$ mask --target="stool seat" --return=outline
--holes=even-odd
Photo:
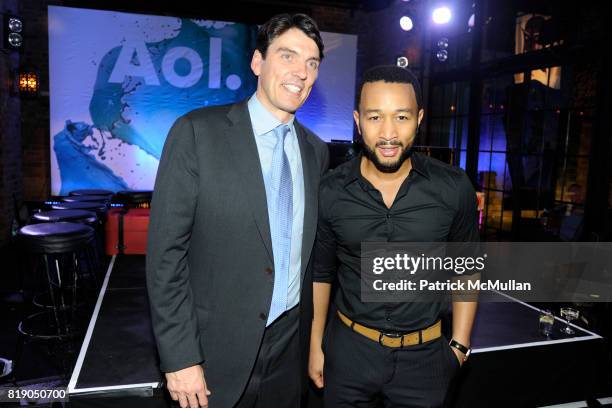
[[[126,204],[137,204],[148,203],[151,201],[153,192],[149,190],[125,190],[117,192],[116,197],[117,201]]]
[[[77,189],[79,190],[74,190],[69,193],[69,196],[92,195],[113,196],[114,192],[108,190],[98,189]]]
[[[62,253],[74,251],[87,245],[94,239],[94,229],[87,225],[65,222],[50,223],[32,224],[21,228],[18,233],[18,239],[26,246],[29,251],[37,253]]]
[[[60,210],[68,210],[79,209],[84,210],[95,211],[99,215],[105,215],[108,209],[106,203],[94,202],[62,202],[64,203],[53,204],[51,209]]]
[[[74,196],[70,196],[60,198],[64,202],[94,202],[107,203],[111,200],[111,196],[97,195],[78,195]]]
[[[32,217],[36,223],[47,222],[60,222],[64,221],[69,222],[73,222],[90,225],[94,225],[97,223],[98,219],[95,212],[84,210],[74,209],[76,210],[53,210],[34,213]]]

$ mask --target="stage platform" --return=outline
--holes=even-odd
[[[565,323],[557,318],[552,339],[547,340],[540,335],[538,329],[539,309],[508,297],[506,302],[480,303],[472,339],[473,355],[461,370],[453,389],[453,407],[538,407],[595,397],[609,396],[603,388],[606,359],[603,338],[574,324],[576,334],[571,337],[563,334],[559,330]],[[163,377],[158,368],[158,358],[150,321],[149,308],[145,282],[145,264],[143,256],[118,255],[112,258],[105,277],[102,288],[68,387],[71,405],[77,407],[169,407],[170,400],[164,389]],[[320,400],[312,393],[309,407],[320,407]]]

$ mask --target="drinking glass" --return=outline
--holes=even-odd
[[[540,333],[548,339],[550,339],[554,324],[554,317],[553,313],[549,310],[545,309],[540,311],[539,320],[539,327]]]
[[[570,324],[572,320],[576,320],[579,316],[579,311],[570,307],[565,307],[560,309],[560,313],[562,318],[564,318],[567,322],[566,327],[564,327],[561,331],[566,334],[571,335],[575,334],[575,331],[571,328]]]

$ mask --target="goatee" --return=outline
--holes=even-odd
[[[406,160],[410,158],[414,150],[412,145],[403,151],[397,161],[390,163],[384,163],[380,161],[375,151],[368,146],[362,139],[361,142],[363,155],[374,164],[378,171],[385,173],[393,173],[398,171]],[[398,146],[402,149],[403,145],[400,141],[393,141],[389,142],[378,142],[375,147],[384,146]]]

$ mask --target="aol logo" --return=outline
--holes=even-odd
[[[186,47],[178,46],[168,50],[162,60],[161,70],[164,77],[171,85],[180,88],[188,88],[198,83],[204,72],[204,64],[199,54],[193,49]],[[161,85],[151,59],[149,52],[144,42],[134,42],[123,46],[109,79],[110,83],[122,83],[126,76],[141,77],[147,85]],[[221,88],[221,61],[222,39],[211,37],[209,43],[208,88]],[[242,83],[241,79],[238,75],[232,74],[226,78],[225,85],[232,90],[238,89]],[[189,63],[189,72],[183,75],[176,72],[175,63],[183,58]],[[138,62],[133,61],[135,56]]]

